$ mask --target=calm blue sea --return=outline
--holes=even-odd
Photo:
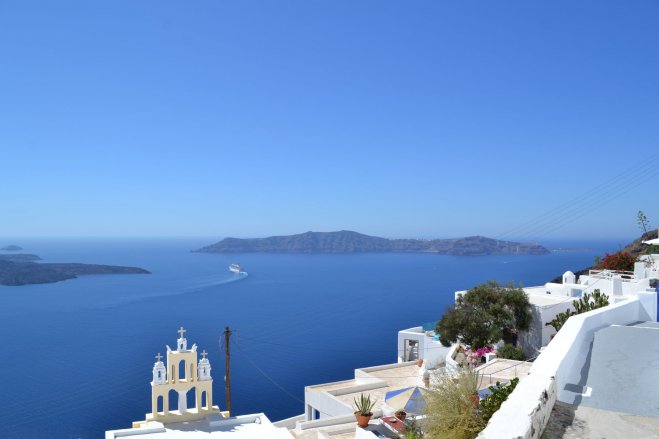
[[[419,254],[294,255],[278,254],[197,254],[189,251],[209,243],[214,239],[120,240],[115,239],[53,240],[25,239],[15,242],[49,262],[78,262],[140,266],[154,273],[150,275],[88,276],[54,284],[8,287],[0,286],[1,358],[0,424],[3,438],[97,438],[110,428],[126,428],[150,411],[150,379],[155,354],[176,343],[178,326],[186,327],[188,342],[209,351],[214,379],[214,402],[224,408],[224,358],[219,341],[225,325],[235,330],[232,347],[232,397],[234,414],[264,411],[273,421],[302,413],[303,386],[351,378],[356,367],[396,362],[396,331],[438,319],[455,292],[490,279],[521,282],[525,285],[542,284],[569,269],[575,270],[591,264],[594,255],[617,249],[618,244],[554,243],[561,246],[590,247],[584,251],[534,256],[459,257]],[[249,275],[240,279],[226,269],[234,261],[244,266]]]

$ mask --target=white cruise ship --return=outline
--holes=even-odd
[[[229,266],[229,270],[234,273],[239,274],[244,271],[243,270],[242,267],[238,264],[230,264]]]

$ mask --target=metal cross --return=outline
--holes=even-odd
[[[185,337],[184,336],[184,333],[187,332],[182,326],[181,326],[179,330],[176,332],[179,332],[181,338]]]
[[[207,354],[205,350],[201,353],[201,354],[204,359],[205,359],[208,354]]]
[[[159,363],[163,357],[162,356],[159,352],[156,357],[154,358],[156,358]]]

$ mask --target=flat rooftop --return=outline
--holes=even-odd
[[[475,370],[481,374],[482,380],[480,388],[486,388],[496,383],[496,381],[504,382],[509,381],[513,378],[518,377],[521,381],[528,375],[532,365],[532,363],[528,362],[497,358],[487,363],[476,368]]]
[[[536,287],[524,288],[524,290],[527,294],[530,304],[541,307],[546,307],[555,305],[559,303],[567,302],[571,303],[574,299],[573,297],[565,296],[554,294],[546,294],[546,289],[543,285],[542,287]]]
[[[552,410],[549,422],[540,439],[559,439],[592,438],[625,439],[631,438],[638,439],[655,439],[659,437],[659,418],[633,415],[619,412],[557,402]]]
[[[352,406],[355,398],[362,393],[370,394],[371,398],[377,400],[375,409],[381,409],[385,402],[386,393],[391,391],[416,386],[421,386],[421,377],[419,373],[419,367],[415,364],[394,364],[363,369],[370,376],[341,382],[314,386],[309,387],[313,391],[339,391],[335,398],[347,405]],[[497,381],[506,382],[517,376],[523,380],[528,374],[533,363],[504,359],[496,359],[475,369],[483,376],[479,389],[485,389]],[[381,380],[381,387],[365,390],[360,387],[369,382],[376,383],[374,379]],[[439,369],[429,373],[441,374],[443,370]],[[354,391],[350,390],[354,387]]]
[[[162,424],[158,422],[149,422],[144,428],[107,431],[105,437],[109,439],[123,437],[157,439],[186,439],[201,438],[252,439],[256,438],[267,439],[290,439],[294,437],[284,428],[276,428],[263,413],[250,415],[245,415],[228,418],[222,418],[216,415],[212,415],[200,420]]]
[[[381,408],[385,403],[385,396],[387,392],[391,391],[421,385],[420,381],[419,368],[416,364],[397,367],[397,364],[393,364],[391,368],[386,368],[370,371],[366,369],[372,378],[361,379],[355,380],[355,384],[361,384],[375,378],[383,381],[383,386],[381,387],[366,391],[357,389],[353,392],[343,394],[335,397],[345,404],[353,405],[354,398],[359,396],[362,392],[370,394],[371,398],[377,400],[375,408]]]
[[[587,356],[586,363],[579,382],[566,385],[564,389],[572,393],[572,401],[556,403],[542,438],[551,438],[604,437],[608,439],[639,438],[659,438],[659,388],[656,384],[659,379],[659,324],[655,322],[640,322],[629,326],[610,326],[597,331]]]
[[[628,413],[643,416],[659,417],[659,388],[656,384],[659,379],[659,323],[648,322],[627,326],[611,326],[596,332],[590,352],[590,361],[586,363],[588,367],[587,374],[582,377],[583,389],[576,389],[578,393],[586,393],[590,396],[575,397],[575,403],[595,408]]]

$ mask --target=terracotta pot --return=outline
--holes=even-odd
[[[424,360],[422,359],[418,359],[417,361],[417,365],[418,367],[422,367],[423,365]]]
[[[372,412],[367,416],[363,416],[358,413],[360,412],[354,412],[355,416],[356,419],[359,427],[364,428],[367,426],[372,416]]]
[[[480,402],[480,398],[478,392],[477,392],[471,395],[471,401],[474,406],[474,407],[478,407],[478,406]]]
[[[397,411],[395,414],[395,416],[398,420],[403,421],[405,420],[406,416],[406,412],[401,410],[402,411]]]

